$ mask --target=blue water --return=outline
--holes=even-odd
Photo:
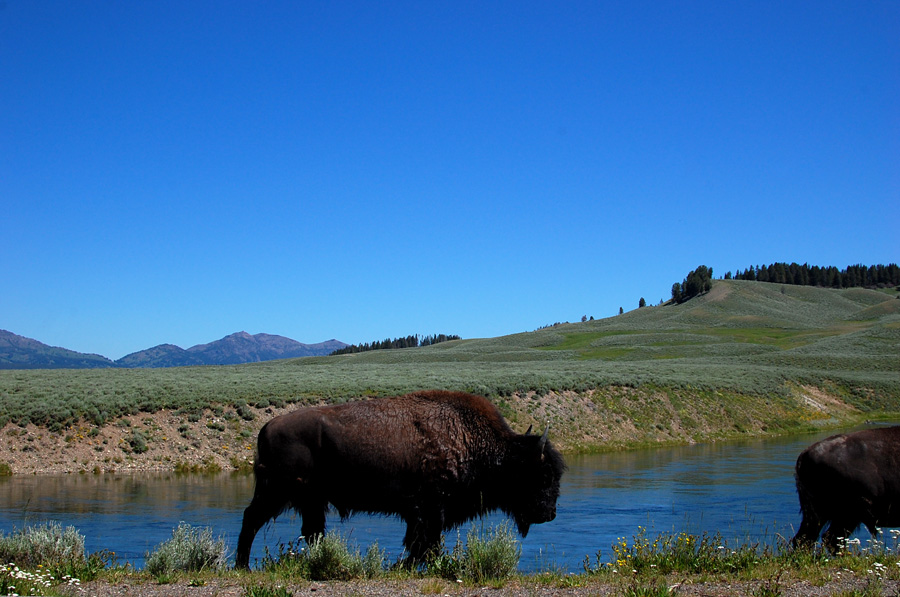
[[[595,564],[598,549],[606,562],[613,543],[623,536],[631,540],[642,526],[654,535],[660,532],[720,533],[729,541],[774,542],[779,535],[790,540],[801,519],[793,478],[793,466],[800,451],[828,433],[789,438],[738,443],[726,443],[569,457],[569,469],[563,478],[556,520],[535,526],[522,542],[521,572],[531,572],[549,568],[580,572],[586,556]],[[253,482],[250,476],[224,474],[208,476],[167,474],[15,476],[0,478],[0,530],[7,533],[24,526],[51,520],[77,528],[85,537],[86,551],[113,550],[119,561],[143,567],[145,555],[169,537],[179,522],[211,527],[215,535],[224,537],[233,554],[239,532],[242,514],[253,492]],[[329,517],[329,528],[338,529],[364,550],[375,540],[392,560],[400,556],[405,525],[395,518],[356,516],[345,522]],[[297,539],[300,525],[296,517],[284,515],[263,529],[255,540],[250,565],[265,554],[264,546],[277,553],[278,544]],[[489,526],[503,521],[505,517],[495,516],[476,525]],[[455,531],[445,537],[448,547],[456,543]]]

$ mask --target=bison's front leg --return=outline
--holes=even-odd
[[[405,547],[408,554],[408,562],[413,565],[417,565],[437,556],[441,548],[442,525],[440,515],[426,516],[415,516],[407,519],[407,531],[403,541]]]

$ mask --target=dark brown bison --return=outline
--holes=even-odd
[[[301,409],[270,420],[259,433],[255,467],[256,483],[253,499],[245,511],[236,554],[236,566],[248,567],[252,541],[262,525],[289,507],[299,512],[302,520],[301,534],[309,540],[324,533],[327,507],[331,504],[343,518],[357,512],[397,515],[408,524],[403,543],[411,560],[420,561],[441,544],[441,533],[485,513],[500,510],[513,517],[522,536],[527,535],[530,525],[554,520],[560,480],[565,468],[563,459],[544,436],[514,433],[497,410],[485,397],[441,391],[426,391],[396,397]]]
[[[802,452],[797,460],[795,477],[802,513],[802,523],[792,542],[793,547],[814,545],[824,526],[829,525],[823,537],[823,546],[836,552],[839,537],[848,538],[855,529],[864,523],[873,534],[877,526],[900,526],[900,426],[868,430],[833,436],[814,444]]]

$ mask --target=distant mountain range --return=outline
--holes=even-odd
[[[211,343],[198,345],[186,349],[170,344],[165,344],[133,353],[114,361],[100,355],[81,353],[58,347],[52,347],[35,340],[17,335],[5,330],[0,330],[0,369],[107,368],[151,368],[185,366],[237,364],[291,358],[326,355],[349,345],[337,340],[331,340],[315,344],[304,344],[282,336],[267,334],[251,335],[245,332],[238,332]]]

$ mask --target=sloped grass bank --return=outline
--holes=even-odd
[[[831,393],[816,387],[791,384],[783,392],[763,395],[741,393],[727,390],[684,387],[673,388],[648,385],[639,387],[611,386],[580,392],[529,393],[509,399],[500,398],[497,403],[506,417],[516,427],[551,425],[553,441],[567,452],[586,452],[728,440],[743,438],[804,433],[819,429],[851,425],[876,417],[874,411],[860,409],[850,403],[843,394]],[[891,411],[878,412],[879,417],[891,418]],[[890,399],[884,405],[895,406]]]

